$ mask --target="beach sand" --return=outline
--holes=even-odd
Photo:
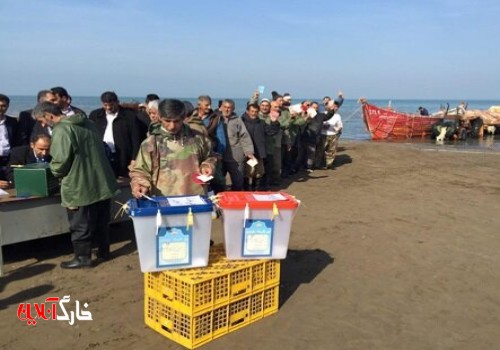
[[[500,347],[500,179],[500,153],[430,150],[412,145],[368,142],[340,141],[335,170],[319,170],[309,175],[297,176],[284,190],[302,200],[302,205],[294,221],[287,260],[282,261],[279,312],[208,343],[203,349],[473,349],[494,349]],[[60,268],[58,263],[71,257],[69,236],[65,235],[4,247],[6,276],[0,279],[0,349],[179,349],[183,348],[148,328],[143,321],[143,278],[130,222],[113,226],[112,232],[114,259],[91,270],[66,271]],[[87,301],[94,321],[79,321],[71,327],[67,322],[39,321],[35,328],[17,319],[17,309],[20,302],[43,302],[46,297],[70,295],[72,300]],[[216,243],[222,241],[220,221],[215,221],[213,236]]]

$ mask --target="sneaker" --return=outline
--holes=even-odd
[[[314,170],[310,168],[307,168],[306,171],[308,173],[313,173]]]

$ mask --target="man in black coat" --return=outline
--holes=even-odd
[[[307,117],[306,121],[307,123],[301,137],[306,149],[306,171],[310,173],[314,170],[316,155],[316,151],[318,144],[320,141],[321,130],[323,126],[323,122],[329,117],[324,113],[317,113],[317,111],[311,108],[307,110]]]
[[[32,115],[32,109],[28,109],[20,112],[18,120],[18,145],[29,145],[32,134],[37,135],[41,133],[44,133],[50,136],[50,132],[47,128],[42,125],[37,125],[38,123],[36,119]],[[49,102],[56,103],[56,97],[51,90],[40,90],[37,95],[37,99],[38,103]],[[34,132],[33,131],[36,125],[38,129]]]
[[[254,156],[257,162],[253,167],[246,165],[245,168],[246,170],[244,176],[244,190],[248,191],[250,190],[254,191],[258,189],[263,189],[264,185],[261,180],[264,175],[265,170],[264,165],[265,159],[267,154],[266,149],[266,132],[267,126],[264,120],[259,118],[259,105],[255,103],[253,104],[248,104],[246,111],[241,117],[253,142],[254,152]]]
[[[30,145],[23,145],[15,147],[11,149],[9,164],[7,171],[7,179],[13,183],[14,182],[13,167],[17,165],[23,165],[35,163],[48,163],[51,161],[51,157],[49,153],[50,150],[51,138],[46,135],[41,134],[33,137],[31,141]]]
[[[62,87],[52,87],[51,90],[56,98],[55,102],[61,109],[64,115],[69,116],[76,114],[80,114],[86,116],[86,113],[82,110],[72,105],[71,102],[72,100],[66,89]]]
[[[17,133],[18,122],[16,118],[5,115],[9,107],[10,101],[9,97],[3,94],[0,94],[0,188],[5,188],[9,187],[9,183],[6,180],[6,172],[10,154],[12,148],[18,144],[17,137],[18,131]]]
[[[129,170],[128,167],[135,159],[139,149],[141,141],[140,130],[136,113],[132,110],[120,107],[118,97],[114,92],[108,91],[101,95],[102,108],[95,110],[90,113],[89,119],[95,122],[97,131],[101,139],[108,145],[111,150],[111,164],[116,176],[128,177]]]

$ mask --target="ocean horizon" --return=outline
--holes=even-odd
[[[461,100],[431,99],[379,99],[368,99],[369,102],[375,105],[384,107],[391,106],[394,110],[409,113],[416,113],[419,106],[426,107],[431,114],[438,111],[448,103],[451,109],[455,107],[462,101],[468,102],[468,109],[487,109],[493,105],[500,105],[500,101],[496,100],[469,100],[465,99]],[[359,140],[371,140],[362,119],[361,106],[358,102],[358,99],[345,99],[345,100],[339,111],[342,117],[344,126],[342,139]],[[10,95],[10,105],[7,114],[16,118],[21,111],[33,108],[36,103],[36,96],[32,95]],[[72,104],[77,107],[83,109],[88,115],[93,110],[101,107],[100,96],[72,96]],[[235,102],[236,112],[240,116],[245,110],[248,98],[232,98]],[[139,103],[144,101],[144,97],[132,96],[124,96],[120,98],[120,102],[125,103],[135,102]],[[293,97],[292,104],[299,103],[304,100],[309,99],[321,103],[323,96],[314,98],[309,97],[301,98]],[[188,101],[196,105],[197,97],[171,97]],[[493,146],[496,147],[500,145],[500,141],[497,134],[493,139]],[[212,97],[213,106],[217,106],[218,101],[224,98]],[[475,145],[477,140],[466,140],[467,145]],[[421,140],[406,140],[409,142],[421,143]],[[269,98],[266,94],[264,97]]]

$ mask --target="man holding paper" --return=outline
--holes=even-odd
[[[241,117],[252,140],[255,153],[254,154],[255,158],[249,159],[245,170],[244,189],[247,191],[251,190],[254,191],[261,189],[262,185],[261,180],[264,175],[264,163],[266,156],[266,125],[265,121],[259,118],[259,107],[256,103],[247,105],[246,111]]]
[[[155,129],[142,143],[134,165],[131,169],[130,173],[132,193],[134,197],[138,198],[148,194],[164,196],[183,195],[195,195],[206,194],[206,187],[203,180],[208,179],[214,173],[216,158],[211,156],[211,144],[207,137],[193,130],[184,122],[185,108],[183,101],[172,99],[165,99],[159,103],[158,110],[160,118],[161,128]]]
[[[250,136],[242,119],[234,113],[235,105],[234,101],[230,99],[225,99],[222,103],[220,113],[215,113],[210,119],[208,126],[208,133],[215,144],[215,148],[216,152],[222,155],[222,173],[224,177],[228,172],[231,179],[231,188],[234,192],[243,190],[245,164],[247,160],[254,159],[254,147]]]

